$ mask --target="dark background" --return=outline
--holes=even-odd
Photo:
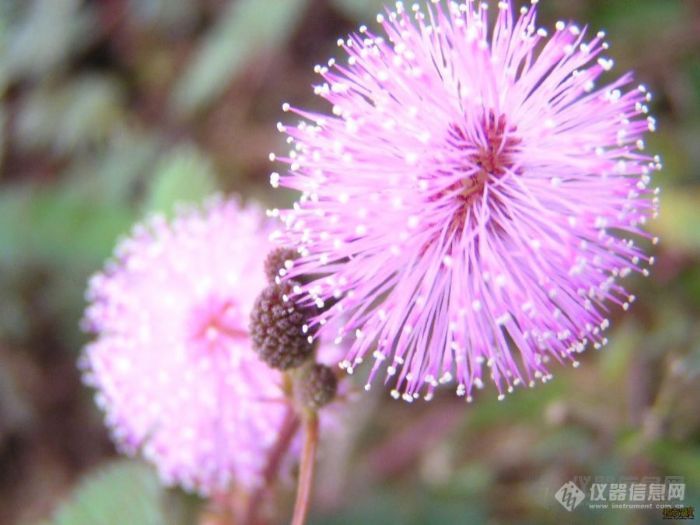
[[[292,195],[268,189],[269,151],[285,151],[275,127],[282,102],[323,108],[312,96],[313,65],[339,53],[335,42],[362,22],[372,22],[380,4],[377,0],[41,0],[1,0],[0,5],[0,389],[0,524],[35,524],[54,515],[56,525],[123,525],[192,523],[200,503],[194,498],[160,488],[148,466],[117,458],[89,393],[82,385],[75,363],[85,339],[79,328],[85,282],[110,253],[116,237],[150,211],[170,211],[175,201],[197,201],[213,191],[237,192],[269,205],[290,202]],[[686,505],[700,504],[700,323],[700,0],[541,0],[541,23],[550,28],[559,17],[607,29],[618,75],[629,69],[656,94],[651,107],[660,131],[647,139],[648,150],[662,154],[666,168],[655,177],[662,190],[661,217],[650,227],[661,237],[651,278],[630,283],[639,300],[627,315],[614,320],[610,345],[602,352],[588,352],[579,370],[555,369],[555,381],[497,402],[491,390],[469,406],[448,393],[427,404],[398,404],[376,390],[343,407],[345,425],[323,450],[313,524],[539,524],[580,523],[629,524],[662,523],[660,511],[564,511],[552,495],[566,481],[577,476],[681,476],[686,480]],[[276,505],[281,524],[289,514],[292,485],[286,484]],[[80,502],[101,517],[87,519]]]

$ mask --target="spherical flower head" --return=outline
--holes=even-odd
[[[315,342],[308,330],[308,323],[314,310],[300,303],[298,295],[293,291],[300,286],[294,280],[285,280],[278,283],[269,284],[256,299],[250,319],[250,328],[253,348],[262,360],[272,368],[286,370],[298,367],[310,358],[314,352]]]
[[[287,247],[276,247],[266,257],[264,265],[265,273],[269,283],[275,283],[280,281],[293,266],[293,262],[298,258],[298,252],[294,249]]]
[[[314,410],[318,410],[332,401],[337,394],[338,380],[333,368],[328,366],[316,363],[308,366],[301,370],[294,386],[295,396],[300,404],[304,407]]]
[[[231,481],[248,490],[260,484],[269,449],[274,445],[288,407],[284,405],[280,374],[261,362],[251,348],[248,321],[255,297],[267,285],[262,262],[271,248],[263,211],[255,207],[242,208],[236,200],[213,200],[204,211],[186,210],[171,223],[159,216],[135,227],[131,235],[120,243],[111,262],[91,279],[87,296],[90,303],[85,316],[86,328],[95,334],[95,340],[87,346],[83,358],[86,381],[97,389],[97,397],[120,448],[129,453],[140,451],[157,466],[164,481],[206,494],[225,490]]]
[[[661,166],[658,158],[645,154],[643,136],[656,125],[646,112],[650,95],[644,86],[631,87],[631,74],[598,86],[613,64],[603,32],[594,34],[572,23],[559,22],[550,30],[536,26],[534,2],[515,13],[511,2],[418,2],[409,9],[397,1],[395,10],[378,16],[379,29],[376,34],[365,28],[338,43],[346,56],[315,68],[322,78],[314,91],[332,107],[330,115],[282,106],[303,118],[297,125],[278,125],[293,145],[290,155],[279,158],[290,170],[272,175],[270,182],[303,192],[293,209],[270,211],[286,223],[278,237],[282,244],[299,247],[300,256],[288,274],[319,276],[303,288],[318,305],[336,301],[314,319],[322,334],[340,325],[333,338],[352,342],[344,365],[349,372],[369,356],[374,362],[369,378],[384,369],[394,397],[431,398],[438,384],[455,380],[457,393],[471,401],[474,389],[492,379],[501,398],[515,387],[548,380],[551,360],[576,362],[576,355],[588,346],[603,346],[610,306],[628,307],[632,300],[621,280],[633,271],[646,274],[653,261],[637,243],[647,237],[642,225],[656,213],[658,191],[650,188],[650,174]]]

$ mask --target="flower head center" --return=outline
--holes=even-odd
[[[210,299],[194,310],[191,320],[191,328],[190,335],[193,342],[201,351],[210,353],[219,351],[235,340],[243,340],[248,338],[249,334],[245,322],[246,316],[242,315],[235,302],[230,299]]]
[[[429,195],[429,202],[447,202],[452,212],[452,218],[450,222],[450,232],[461,232],[466,225],[475,220],[477,215],[471,211],[476,202],[482,199],[488,185],[497,181],[509,173],[517,174],[516,155],[522,141],[517,134],[517,127],[508,123],[504,114],[497,116],[493,110],[484,110],[482,117],[477,121],[475,126],[468,130],[457,124],[451,124],[448,129],[447,141],[453,152],[448,161],[431,178],[436,181],[443,177],[448,177],[454,182]],[[499,201],[497,193],[488,195],[489,202],[493,205]]]
[[[508,171],[514,168],[514,155],[521,140],[515,134],[518,129],[514,126],[509,126],[503,113],[498,118],[493,110],[489,110],[482,118],[476,132],[476,138],[468,138],[462,130],[456,127],[451,130],[460,144],[470,144],[466,149],[470,150],[466,157],[466,161],[463,170],[467,175],[460,181],[461,191],[458,198],[466,204],[471,204],[474,200],[482,195],[484,188],[489,181],[500,178]]]

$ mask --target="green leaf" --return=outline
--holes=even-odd
[[[115,203],[109,204],[98,194],[99,189],[89,184],[81,186],[81,179],[76,178],[68,181],[54,191],[31,191],[26,201],[15,210],[21,219],[27,220],[21,226],[26,233],[15,236],[19,251],[28,256],[51,262],[55,266],[60,266],[71,271],[93,267],[101,262],[110,252],[115,239],[120,234],[125,233],[134,219],[134,212],[127,207]]]
[[[3,25],[7,27],[0,50],[0,94],[8,82],[24,77],[40,78],[64,65],[68,58],[81,49],[95,37],[95,29],[100,26],[94,22],[94,13],[79,0],[28,1],[20,4],[24,9],[3,8]]]
[[[197,17],[198,4],[197,0],[179,0],[174,2],[171,0],[128,0],[129,10],[130,16],[134,18],[138,23],[151,26],[157,30],[177,30],[190,25]]]
[[[50,521],[44,522],[40,525],[169,525],[166,515],[166,493],[160,485],[156,474],[149,468],[137,462],[122,460],[100,469],[84,478],[66,502],[59,508]]]
[[[600,372],[603,378],[612,384],[618,384],[624,381],[625,376],[629,371],[630,362],[634,354],[641,345],[644,333],[636,324],[632,318],[625,318],[624,322],[617,326],[610,338],[610,346],[599,354]]]
[[[113,143],[109,149],[90,157],[85,157],[62,176],[60,182],[50,187],[34,187],[27,185],[8,185],[0,194],[0,261],[6,264],[25,264],[27,260],[40,260],[75,274],[86,271],[93,271],[111,251],[116,237],[126,232],[138,215],[132,204],[139,179],[149,172],[149,166],[154,162],[157,145],[146,137],[133,137],[121,144]]]
[[[592,3],[588,18],[597,31],[597,26],[605,27],[611,35],[618,35],[613,40],[614,44],[628,50],[639,50],[639,46],[646,48],[655,43],[659,35],[639,29],[653,26],[659,28],[659,32],[666,28],[673,28],[683,24],[683,16],[688,16],[682,0],[668,0],[661,2],[657,0],[635,0],[633,9],[628,0],[606,0],[602,2]],[[620,35],[624,35],[623,39]]]
[[[58,153],[64,153],[105,141],[111,134],[116,125],[120,123],[123,112],[123,94],[120,86],[115,79],[104,76],[86,75],[55,89],[48,85],[36,89],[21,106],[17,126],[19,145],[26,150],[49,148]]]
[[[530,388],[517,390],[513,395],[509,396],[507,402],[499,401],[493,391],[484,390],[476,392],[477,400],[470,409],[470,416],[464,420],[466,433],[472,433],[503,421],[512,424],[516,422],[526,422],[542,413],[547,404],[565,394],[570,386],[564,381],[552,381],[545,384],[539,384],[535,390]]]
[[[7,145],[8,147],[7,126],[8,122],[7,113],[3,107],[0,107],[0,168],[2,168],[4,161]],[[0,169],[0,178],[3,172]]]
[[[348,16],[358,21],[362,21],[366,22],[374,20],[377,14],[384,12],[384,6],[391,6],[392,2],[387,2],[383,0],[332,0],[335,7],[343,12]]]
[[[308,0],[289,0],[269,2],[262,8],[259,0],[239,0],[230,4],[197,52],[175,89],[173,102],[175,111],[180,114],[189,114],[203,109],[224,91],[229,82],[247,65],[262,54],[283,44],[287,40],[304,10]]]
[[[690,254],[700,255],[700,230],[697,226],[700,222],[700,187],[694,186],[681,189],[667,189],[661,193],[660,213],[657,220],[651,222],[650,227],[660,238],[662,244],[669,248]]]
[[[656,461],[657,461],[670,473],[677,476],[682,476],[686,478],[686,482],[694,487],[700,487],[700,448],[690,445],[667,440],[657,440],[649,445],[648,455]]]
[[[23,189],[5,188],[0,194],[0,247],[0,262],[5,263],[18,259],[22,253],[29,231],[29,225],[27,219],[27,210],[29,202],[29,192]]]
[[[157,162],[161,153],[161,140],[156,136],[131,130],[127,133],[115,134],[110,140],[108,147],[101,149],[97,154],[79,156],[71,165],[69,171],[65,174],[65,178],[79,182],[80,186],[91,193],[90,197],[99,199],[103,206],[108,205],[127,207],[136,199],[143,198],[143,188],[152,175],[154,166]]]
[[[403,504],[398,494],[385,490],[380,490],[359,500],[355,500],[345,508],[326,515],[312,515],[309,521],[310,525],[341,525],[350,524],[379,525],[391,523],[411,523],[411,514],[407,504]]]
[[[146,201],[146,212],[160,212],[170,216],[177,204],[194,203],[198,202],[217,191],[216,177],[210,161],[200,152],[192,146],[185,145],[165,154],[156,169]]]
[[[58,177],[58,182],[51,185],[7,184],[0,195],[0,285],[7,303],[0,310],[0,332],[20,336],[39,314],[37,305],[22,307],[27,292],[17,284],[25,282],[35,283],[39,274],[46,275],[46,282],[36,283],[40,288],[42,316],[63,328],[62,339],[67,346],[79,347],[83,339],[75,329],[84,307],[83,291],[87,277],[103,264],[104,259],[112,252],[117,237],[127,232],[138,216],[138,209],[133,203],[139,195],[146,175],[150,175],[158,152],[158,141],[148,135],[132,134],[111,141],[109,147],[81,157]],[[24,323],[17,322],[18,316]]]

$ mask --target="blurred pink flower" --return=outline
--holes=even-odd
[[[289,172],[271,175],[271,183],[303,192],[293,210],[271,210],[286,223],[280,242],[299,247],[302,255],[288,275],[310,274],[319,277],[306,286],[319,306],[327,305],[315,319],[323,334],[340,325],[336,340],[353,340],[343,365],[350,372],[369,355],[374,361],[369,380],[384,366],[395,396],[411,401],[423,393],[429,399],[438,385],[456,378],[458,394],[468,398],[490,377],[502,397],[516,387],[550,379],[548,364],[552,359],[578,364],[575,356],[589,345],[599,348],[607,342],[608,304],[627,308],[633,300],[620,281],[631,272],[647,273],[652,261],[633,240],[647,237],[642,225],[657,212],[656,189],[650,189],[650,173],[661,167],[659,159],[645,154],[642,136],[656,124],[647,114],[650,95],[644,86],[630,88],[631,73],[598,88],[595,82],[613,66],[602,31],[589,38],[587,29],[560,21],[551,32],[535,25],[535,6],[521,8],[517,17],[510,2],[491,3],[495,24],[489,22],[487,2],[466,2],[402,5],[377,17],[384,34],[373,34],[366,28],[338,43],[348,57],[315,68],[323,79],[314,91],[332,106],[332,115],[283,106],[304,118],[297,126],[277,125],[293,146],[290,155],[278,159],[289,165]]]
[[[187,210],[169,224],[160,216],[135,227],[131,235],[119,244],[114,259],[90,281],[87,297],[90,303],[85,316],[85,327],[96,335],[96,340],[87,346],[83,358],[86,382],[97,389],[97,403],[105,410],[107,422],[122,450],[132,454],[139,450],[156,465],[164,481],[206,494],[225,489],[231,480],[248,489],[258,486],[269,452],[276,439],[287,410],[281,386],[281,375],[265,366],[252,351],[248,331],[249,314],[256,296],[266,284],[262,263],[270,247],[263,212],[255,207],[242,208],[236,200],[214,200],[202,212]]]

